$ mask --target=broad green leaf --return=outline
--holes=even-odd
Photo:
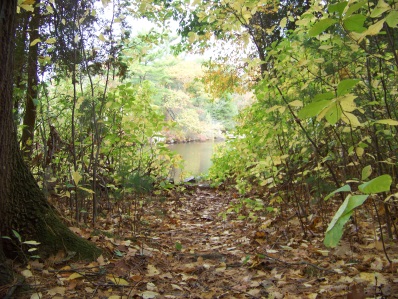
[[[356,208],[359,206],[361,206],[368,197],[368,195],[354,195],[349,197],[348,203],[345,209],[345,211],[343,215],[346,213],[350,213]]]
[[[313,102],[307,105],[298,112],[298,116],[300,119],[304,119],[309,118],[316,116],[326,107],[330,104],[330,101],[326,100],[320,100],[322,101]]]
[[[72,173],[72,177],[74,181],[76,186],[78,185],[82,177],[78,171],[73,171]]]
[[[33,46],[42,41],[38,38],[36,39],[30,43],[30,46]]]
[[[310,37],[314,37],[322,33],[323,32],[332,25],[336,23],[337,22],[336,20],[327,18],[328,19],[323,19],[313,25],[311,29],[310,29],[308,33]]]
[[[354,209],[359,206],[363,204],[363,203],[368,197],[368,195],[353,195],[355,196],[348,195],[343,203],[335,214],[326,231],[324,242],[325,246],[329,247],[333,247],[337,246],[337,245],[340,240],[344,230],[343,231],[344,226],[352,215]]]
[[[343,20],[343,25],[346,30],[352,31],[360,33],[364,32],[367,29],[364,27],[364,23],[366,19],[366,16],[360,14],[356,14],[348,17]]]
[[[339,192],[349,192],[351,191],[351,187],[348,185],[344,185],[344,186],[339,188],[332,192],[323,199],[326,201],[335,194]]]
[[[325,117],[325,118],[331,125],[335,125],[341,118],[342,114],[342,110],[340,105],[338,102],[334,101],[334,102],[322,111],[321,112],[318,116],[317,119],[318,121]]]
[[[391,187],[392,180],[391,176],[386,174],[387,175],[382,175],[371,180],[371,181],[364,183],[359,186],[358,187],[360,191],[366,194],[371,194],[385,192],[390,190],[390,185]]]
[[[337,87],[337,95],[340,96],[344,95],[345,94],[353,88],[360,80],[358,79],[347,79],[340,81]]]
[[[377,5],[372,11],[370,15],[371,18],[376,18],[378,17],[385,12],[391,9],[391,7],[383,0],[379,0],[378,4]]]
[[[333,4],[330,4],[328,7],[328,9],[329,13],[333,13],[336,12],[341,16],[348,3],[347,1],[344,1]]]
[[[374,122],[376,123],[389,125],[396,126],[398,125],[398,121],[397,120],[389,119],[385,119],[376,121]]]
[[[386,19],[386,23],[387,23],[389,27],[394,28],[396,28],[398,24],[398,12],[397,10],[393,10],[387,15]]]
[[[366,166],[362,169],[361,179],[363,180],[366,180],[371,175],[372,171],[372,166],[370,165]]]

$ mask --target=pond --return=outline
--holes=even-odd
[[[169,144],[169,149],[176,152],[181,155],[184,160],[184,173],[181,173],[181,169],[174,169],[174,178],[175,182],[181,181],[181,177],[183,179],[189,176],[197,176],[206,173],[212,164],[211,158],[214,150],[214,146],[221,143],[223,141],[207,141],[203,142],[194,142],[174,144]]]

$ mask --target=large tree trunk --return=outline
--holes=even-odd
[[[12,230],[16,231],[21,235],[23,240],[34,240],[42,243],[38,246],[40,256],[45,257],[50,254],[56,253],[60,250],[76,252],[79,258],[94,258],[100,254],[100,250],[91,243],[78,237],[64,225],[47,202],[24,161],[18,146],[16,125],[13,120],[13,109],[12,92],[13,84],[12,80],[13,54],[15,29],[14,25],[17,0],[0,0],[0,124],[0,236],[13,236]],[[6,256],[15,256],[15,248],[4,239],[0,243],[0,262]],[[9,272],[2,262],[0,268],[0,286],[6,284],[9,280],[9,275],[1,275]]]

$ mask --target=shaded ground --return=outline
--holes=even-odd
[[[392,262],[388,263],[379,242],[375,242],[369,225],[369,236],[363,235],[360,242],[347,237],[336,249],[328,250],[322,244],[323,230],[315,221],[311,222],[311,235],[304,241],[302,227],[296,216],[282,222],[274,213],[265,214],[255,222],[242,220],[232,212],[224,216],[219,213],[226,211],[231,203],[239,201],[235,196],[204,188],[193,187],[182,192],[147,198],[143,207],[134,210],[132,206],[140,207],[140,199],[130,199],[131,206],[119,206],[99,220],[96,229],[72,227],[73,231],[97,243],[106,252],[94,263],[75,263],[61,254],[48,260],[30,262],[28,266],[18,266],[17,270],[26,278],[24,284],[29,284],[31,288],[14,294],[14,298],[352,298],[398,298],[398,258],[396,243],[387,244],[387,251]],[[360,223],[366,228],[367,223]],[[131,216],[123,216],[129,212]]]

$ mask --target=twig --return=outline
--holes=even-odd
[[[315,268],[321,271],[336,274],[337,272],[333,270],[331,270],[324,268],[312,263],[304,261],[296,262],[287,262],[277,258],[275,258],[265,254],[262,254],[264,257],[270,260],[276,261],[283,264],[290,266],[299,265],[307,265]]]

